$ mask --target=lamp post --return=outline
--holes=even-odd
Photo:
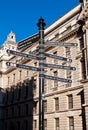
[[[39,26],[39,54],[40,58],[39,63],[39,70],[40,68],[39,75],[39,130],[44,130],[44,56],[45,58],[44,53],[44,26],[46,25],[43,18],[40,18],[38,23],[37,24],[38,28]]]

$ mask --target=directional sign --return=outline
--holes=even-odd
[[[45,42],[45,44],[43,45],[48,46],[60,46],[71,47],[75,47],[79,45],[76,43],[64,43],[52,42]]]
[[[44,78],[51,80],[54,80],[62,82],[72,83],[72,80],[68,79],[60,78],[54,76],[44,75]]]
[[[11,50],[7,49],[7,53],[10,54],[23,57],[30,59],[39,60],[39,57],[37,57],[33,55],[24,53]]]
[[[39,68],[31,66],[24,65],[22,64],[18,64],[10,62],[6,62],[6,65],[9,66],[19,68],[26,69],[26,70],[39,71]]]
[[[45,67],[54,68],[67,70],[71,70],[75,71],[77,69],[75,67],[65,66],[61,65],[49,64],[44,63],[44,65]]]
[[[72,59],[67,58],[55,55],[46,53],[45,54],[44,52],[45,56],[56,59],[61,60],[72,62]]]

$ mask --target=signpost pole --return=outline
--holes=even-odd
[[[39,26],[39,53],[40,57],[39,64],[40,71],[39,72],[39,130],[44,130],[44,26],[46,25],[44,21],[44,19],[40,18],[38,23],[37,24],[38,28]]]

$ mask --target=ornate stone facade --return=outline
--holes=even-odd
[[[88,10],[86,13],[87,7],[87,3],[82,10],[81,5],[79,5],[73,9],[65,15],[59,19],[46,29],[44,34],[45,42],[48,41],[71,43],[78,43],[78,47],[64,47],[60,46],[52,47],[45,47],[45,52],[73,59],[71,63],[57,60],[46,57],[44,62],[48,63],[67,66],[72,66],[76,67],[76,71],[66,70],[61,69],[59,70],[51,68],[45,68],[45,74],[46,74],[63,78],[67,78],[72,79],[72,83],[64,83],[55,81],[47,80],[44,81],[44,112],[45,110],[44,117],[44,124],[45,130],[87,130],[88,128],[88,71],[88,27],[87,29],[88,23]],[[1,57],[0,63],[1,67],[1,75],[0,79],[2,83],[1,84],[2,88],[5,89],[4,94],[3,118],[0,120],[4,122],[4,130],[19,130],[23,129],[26,130],[31,129],[29,130],[39,130],[39,123],[38,125],[39,117],[39,76],[38,72],[34,72],[29,70],[24,70],[10,67],[2,66],[3,62],[9,61],[16,63],[20,63],[31,66],[38,67],[39,65],[38,61],[22,58],[24,57],[11,56],[9,57],[5,52],[3,56],[7,55],[8,58],[5,59]],[[26,39],[25,39],[17,44],[15,44],[15,50],[26,53],[31,53],[38,48],[39,44],[39,36],[40,35],[36,34]],[[36,55],[38,56],[39,54],[37,51]]]

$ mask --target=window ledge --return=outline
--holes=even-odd
[[[80,80],[81,83],[85,83],[88,82],[88,79],[84,79]]]

